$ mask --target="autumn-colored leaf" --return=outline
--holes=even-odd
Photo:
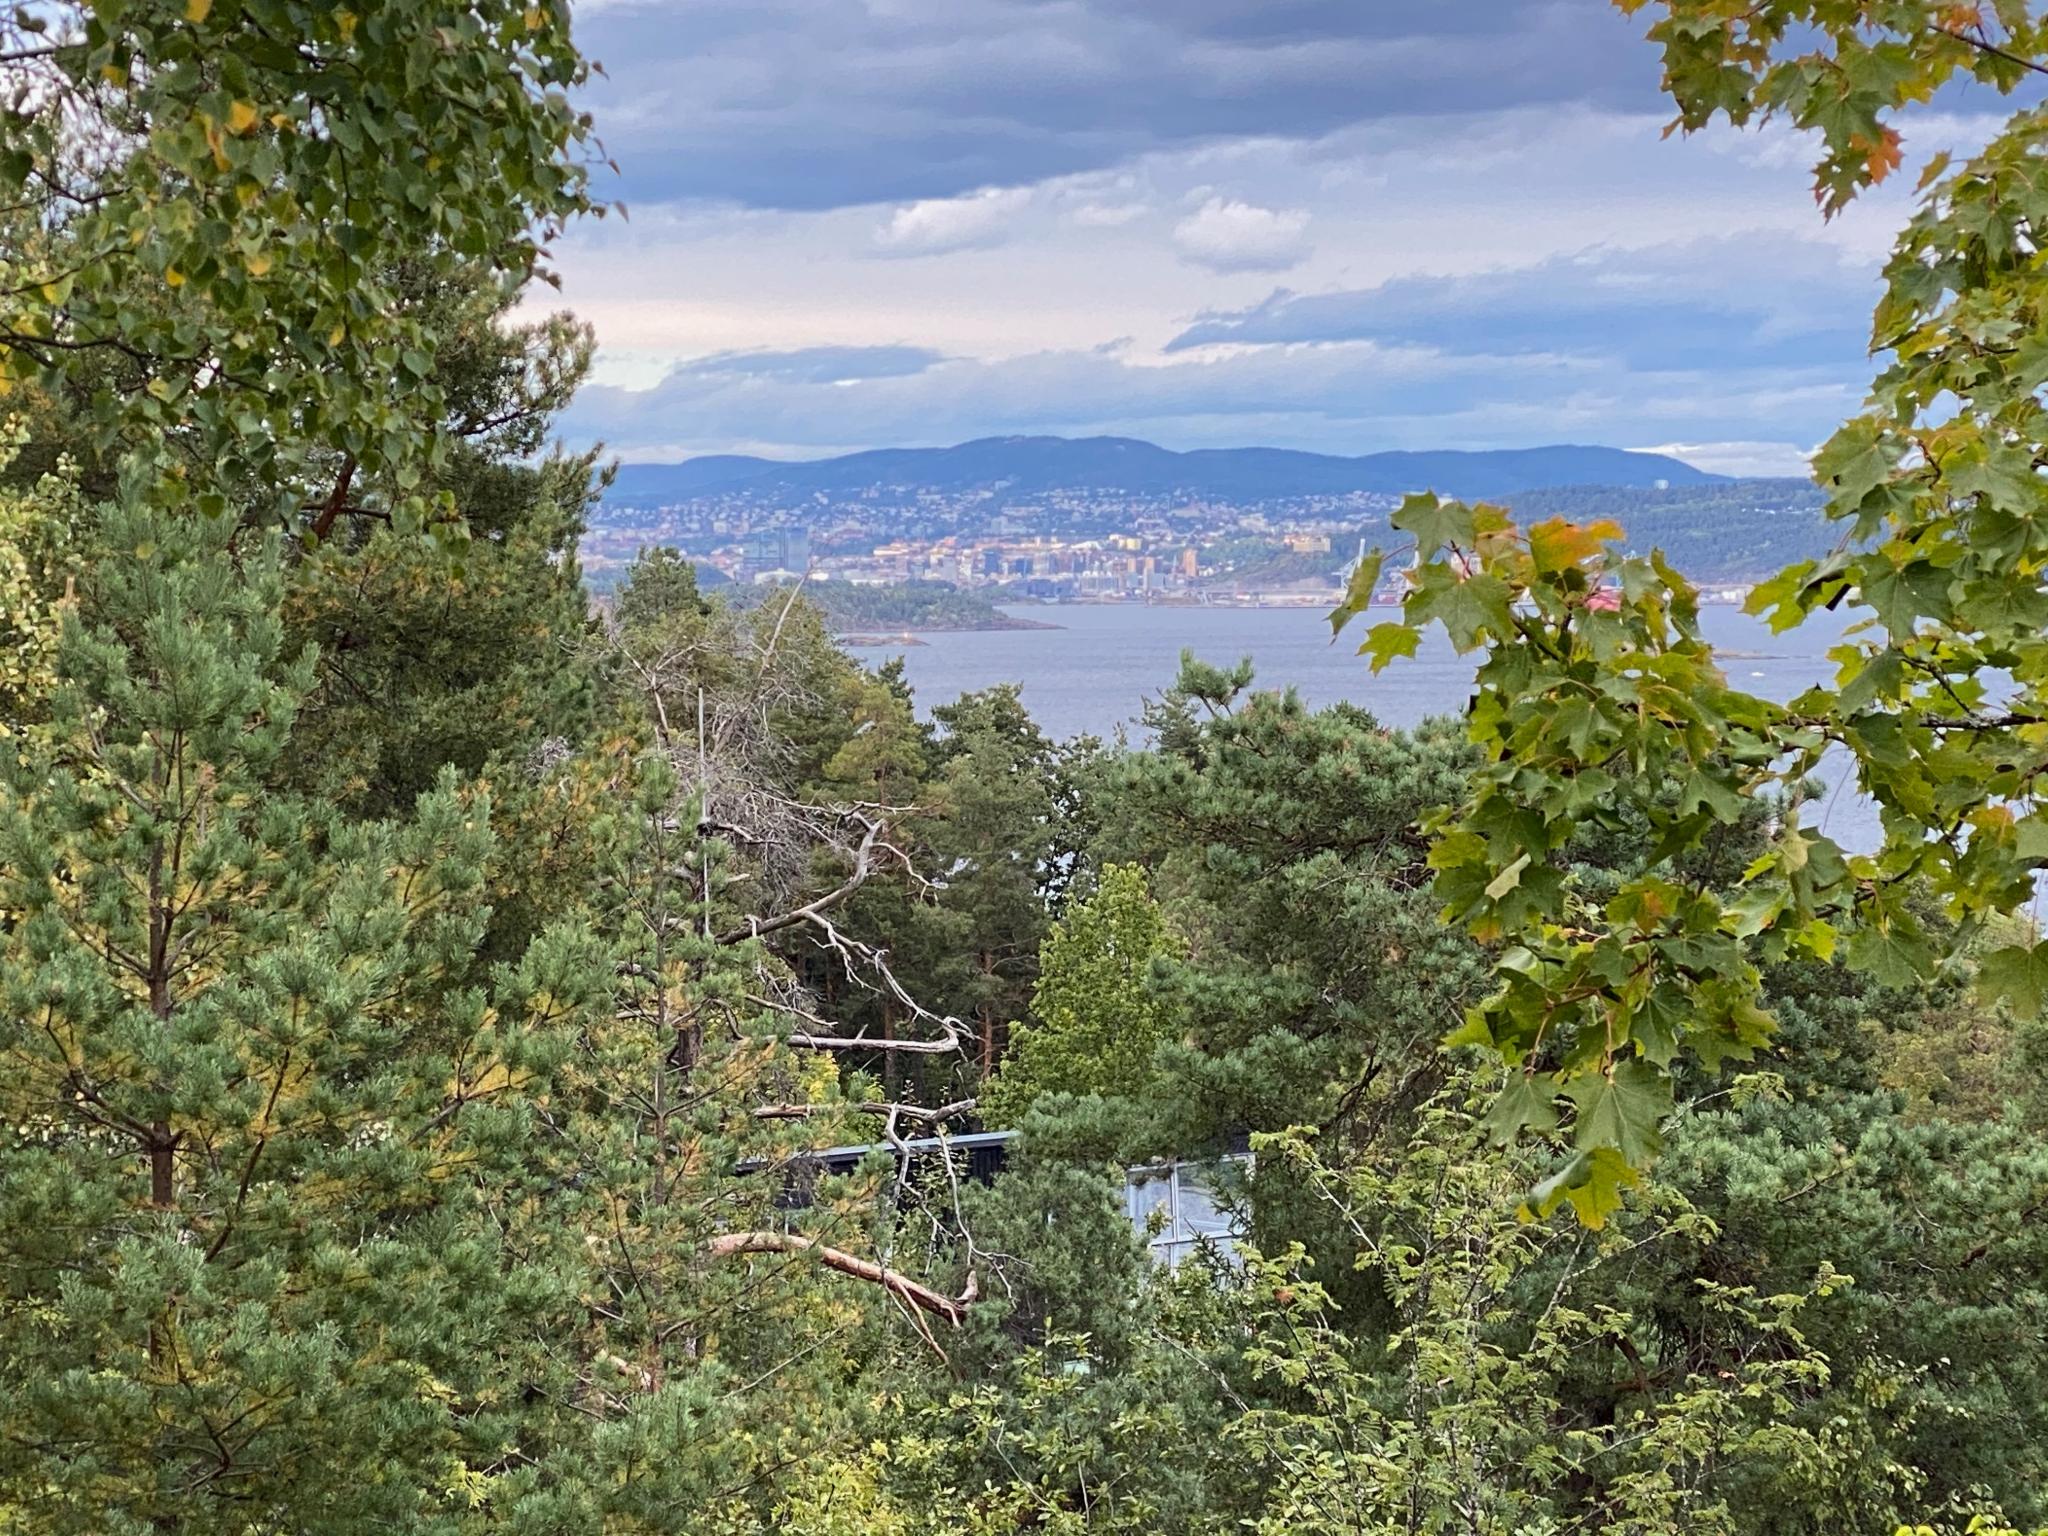
[[[1898,131],[1887,126],[1881,129],[1879,136],[1874,140],[1860,134],[1851,136],[1849,143],[1851,149],[1862,156],[1869,179],[1874,183],[1882,182],[1900,165],[1902,157],[1902,139]]]
[[[1532,526],[1528,532],[1529,549],[1539,571],[1554,572],[1582,563],[1600,553],[1604,544],[1622,538],[1625,531],[1611,519],[1583,525],[1575,524],[1560,517]]]

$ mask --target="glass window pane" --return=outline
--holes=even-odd
[[[1126,1188],[1127,1209],[1134,1229],[1141,1234],[1146,1232],[1154,1212],[1162,1212],[1162,1219],[1171,1219],[1171,1178],[1147,1172],[1129,1175]]]
[[[1227,1237],[1235,1233],[1235,1223],[1231,1216],[1218,1202],[1213,1169],[1200,1165],[1186,1165],[1178,1170],[1177,1233],[1187,1236]]]

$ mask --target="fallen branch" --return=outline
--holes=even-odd
[[[804,1236],[764,1231],[725,1234],[711,1240],[707,1250],[714,1256],[723,1257],[746,1254],[812,1254],[828,1269],[881,1286],[901,1300],[923,1312],[942,1317],[957,1328],[964,1321],[967,1307],[978,1297],[978,1285],[971,1271],[960,1298],[950,1298],[878,1263],[824,1245]]]
[[[751,1112],[756,1119],[796,1120],[842,1108],[848,1108],[860,1113],[879,1115],[891,1115],[929,1125],[935,1125],[969,1112],[977,1107],[978,1100],[970,1097],[934,1108],[884,1101],[873,1101],[841,1106],[792,1103],[761,1105]]]
[[[865,1036],[846,1037],[829,1033],[832,1022],[796,1004],[761,994],[748,993],[745,1000],[757,1006],[816,1027],[812,1030],[795,1032],[784,1038],[793,1048],[892,1051],[932,1054],[943,1054],[958,1050],[960,1034],[958,1027],[942,1025],[948,1029],[948,1038],[938,1041]]]

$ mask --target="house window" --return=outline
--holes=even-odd
[[[1231,1214],[1223,1206],[1218,1189],[1226,1165],[1249,1163],[1248,1156],[1233,1155],[1214,1162],[1155,1165],[1128,1170],[1126,1181],[1126,1206],[1134,1230],[1146,1239],[1154,1261],[1173,1269],[1200,1244],[1207,1244],[1235,1263],[1237,1241],[1243,1234]]]

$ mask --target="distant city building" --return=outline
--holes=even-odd
[[[810,542],[808,533],[801,528],[771,528],[750,533],[745,542],[741,568],[742,576],[751,580],[779,572],[802,573],[810,564]]]

